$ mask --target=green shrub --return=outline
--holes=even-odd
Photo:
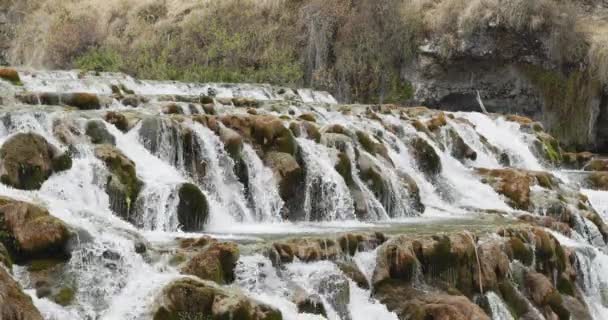
[[[76,67],[82,70],[88,71],[105,72],[115,72],[120,71],[122,64],[122,57],[116,52],[109,49],[94,49],[87,52],[83,55],[76,59],[75,64]]]

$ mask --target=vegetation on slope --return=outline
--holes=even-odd
[[[9,58],[11,63],[61,68],[79,68],[101,71],[123,71],[141,78],[228,82],[264,82],[298,85],[328,90],[344,101],[359,102],[403,102],[412,97],[413,90],[406,73],[419,47],[430,42],[438,45],[440,55],[447,59],[462,53],[463,42],[488,29],[499,30],[520,34],[543,34],[543,52],[556,67],[582,62],[590,65],[604,80],[608,64],[602,42],[584,38],[578,26],[580,17],[571,1],[563,0],[326,0],[204,0],[110,0],[101,5],[95,0],[2,0],[0,7],[11,14],[13,41]]]

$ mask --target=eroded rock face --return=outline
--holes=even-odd
[[[0,267],[0,319],[7,320],[43,320],[43,317],[33,304],[32,299],[26,294],[22,290],[19,284],[13,280],[9,273],[4,268]]]
[[[236,290],[223,289],[212,283],[207,281],[199,281],[191,279],[181,279],[173,282],[166,287],[160,300],[160,306],[154,314],[154,320],[166,320],[179,319],[185,317],[199,317],[216,320],[230,319],[251,320],[281,320],[282,316],[280,312],[271,307],[248,298]]]
[[[485,312],[473,302],[478,293],[493,291],[499,293],[516,315],[522,317],[531,312],[530,305],[534,305],[549,319],[568,319],[571,312],[583,315],[588,314],[581,296],[576,291],[574,282],[576,275],[570,253],[545,229],[525,226],[500,230],[497,237],[490,236],[482,238],[467,232],[433,236],[411,237],[403,235],[392,238],[378,249],[377,264],[372,281],[374,295],[402,318],[419,319],[489,319]],[[426,285],[433,287],[430,291],[416,289]],[[550,280],[555,279],[556,287]]]
[[[52,173],[62,171],[71,168],[72,162],[69,154],[60,152],[57,148],[48,143],[42,136],[32,133],[20,133],[11,137],[4,143],[0,149],[0,179],[3,183],[19,189],[28,190],[32,190],[39,189],[44,182],[50,177]]]

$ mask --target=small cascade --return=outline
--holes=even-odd
[[[508,308],[499,296],[495,293],[490,291],[485,294],[491,313],[492,320],[515,320],[511,314]]]
[[[198,144],[205,169],[205,174],[199,181],[205,192],[223,207],[222,211],[230,213],[231,216],[238,221],[249,222],[255,221],[251,211],[244,196],[244,187],[238,180],[234,172],[234,162],[224,149],[224,145],[216,135],[207,128],[197,123],[192,123],[190,127],[193,131],[196,137],[200,139],[200,143]]]
[[[474,112],[468,113],[459,112],[457,115],[470,121],[474,124],[477,131],[486,138],[489,143],[505,151],[509,156],[511,167],[524,168],[534,170],[542,170],[543,168],[539,161],[534,155],[530,149],[532,142],[530,136],[520,130],[517,123],[507,121],[503,118],[499,118],[495,120],[483,114]]]
[[[255,217],[255,221],[276,222],[282,220],[280,213],[284,203],[280,196],[271,170],[264,166],[263,162],[255,152],[250,145],[245,145],[243,149],[243,159],[247,167],[249,186],[248,192],[250,199],[251,206],[253,209]]]
[[[305,186],[305,200],[304,208],[306,216],[304,221],[321,221],[344,220],[355,219],[352,199],[349,190],[340,174],[335,171],[333,164],[327,150],[324,146],[316,144],[312,141],[303,138],[298,140],[305,166],[305,173],[306,177]]]

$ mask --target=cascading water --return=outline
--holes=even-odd
[[[101,110],[76,110],[65,107],[21,104],[14,96],[7,99],[12,106],[0,111],[0,140],[2,144],[19,133],[35,133],[45,138],[54,149],[71,154],[73,166],[67,171],[53,173],[38,190],[21,190],[0,184],[0,195],[40,205],[67,224],[75,235],[71,241],[71,259],[60,266],[60,280],[74,289],[74,302],[64,307],[44,297],[39,298],[37,274],[26,264],[13,267],[13,277],[19,281],[46,319],[152,319],[164,287],[183,276],[177,252],[185,248],[179,240],[207,235],[239,242],[241,249],[233,284],[224,285],[280,310],[284,319],[398,319],[398,315],[374,297],[373,282],[380,250],[354,244],[335,235],[343,231],[359,231],[418,234],[431,234],[451,223],[447,216],[484,221],[478,212],[496,212],[514,224],[509,214],[522,214],[511,207],[507,196],[492,185],[494,177],[480,177],[479,168],[500,169],[512,167],[528,170],[547,170],[533,149],[534,134],[521,131],[516,123],[478,113],[449,113],[440,127],[422,130],[419,125],[433,120],[434,112],[407,114],[357,106],[339,106],[329,94],[307,90],[294,90],[263,85],[186,84],[171,82],[139,81],[120,74],[82,75],[75,72],[23,72],[22,87],[7,85],[8,94],[36,93],[39,103],[49,93],[94,93],[106,101]],[[581,276],[578,282],[595,320],[607,318],[606,297],[608,257],[603,253],[605,242],[593,216],[573,215],[575,239],[555,235],[575,251]],[[117,175],[98,155],[87,128],[90,121],[100,121],[117,153],[131,160],[140,184],[136,198],[127,200],[127,217],[117,212],[116,196],[106,191],[109,178]],[[319,248],[327,254],[318,259],[281,261],[273,253],[272,241],[301,234],[327,236]],[[205,200],[205,227],[186,229],[182,209],[200,208],[190,199],[182,199],[181,189],[185,184],[192,185]],[[493,320],[515,320],[501,294],[482,288]],[[326,315],[300,312],[295,291],[319,299]],[[604,192],[584,189],[592,207],[606,219],[608,194]],[[342,268],[344,264],[356,265],[371,288],[358,285]],[[131,108],[112,91],[114,85],[145,101]],[[220,132],[227,128],[239,134],[241,146],[230,151]],[[475,268],[481,269],[484,262],[477,254],[479,243],[473,234],[467,244],[475,248]],[[551,196],[545,186],[531,185],[531,198]],[[123,128],[110,120],[109,112],[125,115]],[[288,221],[287,209],[301,208],[297,221]],[[333,245],[342,247],[341,253],[332,258],[327,252]],[[575,213],[586,204],[575,203],[565,207]],[[294,254],[304,255],[315,246],[308,244]],[[204,96],[212,101],[213,112],[201,102]],[[168,103],[178,103],[178,109],[166,108]],[[549,201],[541,215],[552,211]]]

